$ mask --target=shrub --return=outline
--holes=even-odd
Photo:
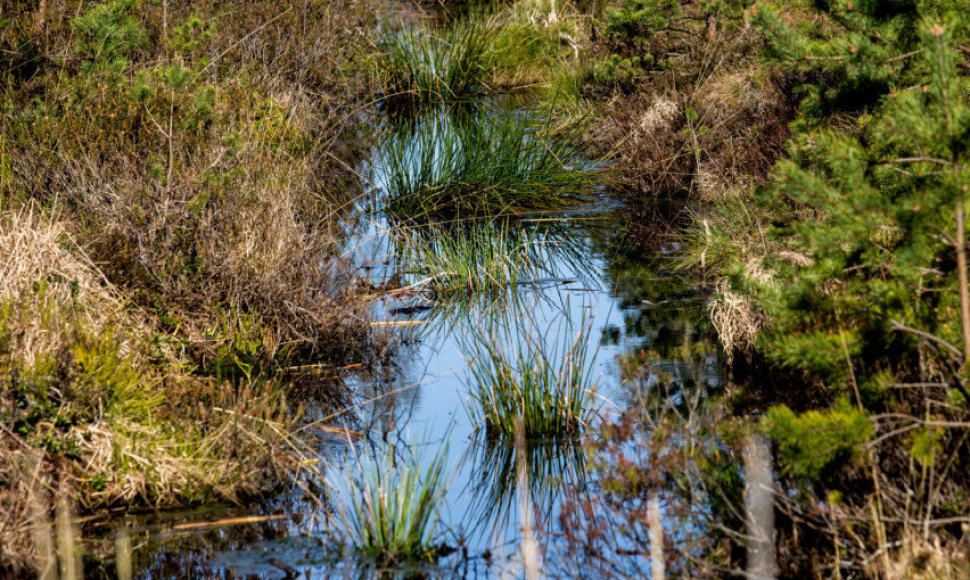
[[[798,415],[786,406],[771,408],[762,420],[762,428],[778,445],[783,468],[787,474],[806,479],[831,481],[834,473],[858,460],[862,454],[861,446],[869,441],[873,432],[873,425],[863,411],[853,407],[844,399],[840,399],[832,408],[822,411],[811,411]]]
[[[669,27],[673,21],[679,18],[682,12],[681,3],[676,0],[623,0],[619,7],[607,9],[606,14],[608,22],[608,29],[611,33],[632,41],[643,41],[648,39],[655,33]]]
[[[912,22],[917,13],[868,12],[869,8],[852,12],[851,18],[872,20],[872,35],[883,29],[899,32],[898,42],[888,45],[855,31],[812,48],[812,54],[840,55],[840,73],[867,85],[889,79],[926,88],[918,91],[895,88],[882,94],[877,107],[859,114],[857,126],[847,130],[803,127],[792,146],[792,159],[776,165],[773,184],[763,199],[780,217],[771,237],[809,258],[794,264],[781,257],[768,260],[775,284],[736,281],[755,293],[768,315],[776,322],[762,344],[765,355],[778,364],[806,371],[830,385],[844,385],[852,371],[861,377],[891,365],[905,375],[919,344],[928,338],[943,360],[963,361],[970,347],[970,313],[970,299],[966,291],[966,255],[960,248],[964,235],[963,192],[966,180],[957,168],[968,162],[964,152],[970,110],[963,95],[969,83],[955,64],[954,36],[961,28],[926,15],[917,45],[896,28],[902,22]],[[802,42],[775,28],[777,18],[765,9],[759,18],[781,45],[772,51],[781,59]],[[820,86],[807,105],[813,112],[821,101],[831,101]],[[793,214],[798,217],[784,224],[780,220]]]

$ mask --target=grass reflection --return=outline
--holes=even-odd
[[[590,280],[594,275],[594,263],[588,247],[569,227],[556,221],[533,222],[507,218],[438,224],[419,227],[397,224],[387,229],[403,284],[428,287],[439,297],[501,291],[513,286],[541,284],[556,280]]]
[[[467,531],[474,534],[490,534],[497,539],[516,526],[519,494],[526,494],[540,529],[551,521],[566,491],[586,488],[587,476],[584,451],[575,441],[542,440],[524,441],[522,446],[505,440],[471,444],[466,458],[478,476],[470,491],[473,498],[466,521],[473,522],[473,528]],[[523,464],[529,477],[522,479],[517,472]],[[519,484],[526,481],[527,488],[523,490]]]
[[[575,321],[567,300],[562,317],[554,323],[541,320],[536,312],[522,308],[505,311],[500,317],[469,328],[467,333],[459,338],[459,343],[468,365],[467,383],[470,400],[467,409],[474,422],[489,437],[513,439],[519,431],[528,439],[557,437],[566,438],[578,435],[591,418],[596,381],[592,365],[596,350],[591,339],[592,325],[584,308],[579,320]],[[522,302],[512,302],[518,307]]]

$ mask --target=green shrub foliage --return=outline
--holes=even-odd
[[[966,292],[964,244],[964,197],[970,189],[970,111],[965,56],[957,47],[966,44],[967,2],[816,2],[824,17],[800,29],[788,27],[777,12],[763,5],[752,10],[754,22],[767,37],[766,58],[806,81],[801,116],[795,125],[789,158],[776,166],[772,185],[764,190],[762,199],[777,217],[771,237],[788,250],[765,259],[773,279],[753,282],[739,270],[732,282],[755,297],[773,324],[761,337],[760,349],[768,361],[814,380],[829,401],[861,384],[862,403],[877,405],[867,386],[887,376],[944,382],[963,392],[959,370],[968,349],[962,328],[968,328]],[[797,417],[787,408],[775,408],[769,416],[770,431],[790,458],[789,470],[799,475],[814,476],[845,455],[837,449],[863,441],[871,430],[847,410],[838,407]],[[800,450],[814,447],[816,456],[810,457]],[[825,422],[827,429],[811,428]]]
[[[762,420],[762,427],[777,442],[782,460],[782,469],[792,476],[815,479],[827,477],[831,468],[859,460],[859,448],[872,434],[872,425],[864,413],[850,405],[846,399],[839,399],[833,408],[822,411],[809,411],[799,415],[786,406],[773,407]]]

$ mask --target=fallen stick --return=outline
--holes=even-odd
[[[290,518],[295,516],[288,514],[277,514],[279,515],[257,516],[250,516],[231,518],[213,521],[188,523],[176,525],[171,529],[181,531],[186,530],[242,524],[263,522]]]
[[[415,325],[428,324],[428,321],[420,320],[412,321],[383,321],[371,322],[369,326],[376,327],[401,326],[408,326]]]

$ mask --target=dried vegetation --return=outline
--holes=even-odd
[[[31,520],[48,513],[55,494],[71,494],[84,512],[110,506],[169,506],[216,499],[235,501],[272,489],[292,463],[281,450],[299,410],[289,403],[281,371],[293,365],[331,366],[378,355],[384,340],[372,331],[350,270],[338,257],[342,212],[357,188],[347,168],[361,149],[351,124],[367,83],[347,65],[372,16],[357,4],[249,1],[230,5],[202,0],[181,3],[128,0],[85,2],[13,0],[0,14],[0,221],[0,409],[0,505],[9,516],[0,525],[0,571],[23,570],[34,562],[29,536]]]

